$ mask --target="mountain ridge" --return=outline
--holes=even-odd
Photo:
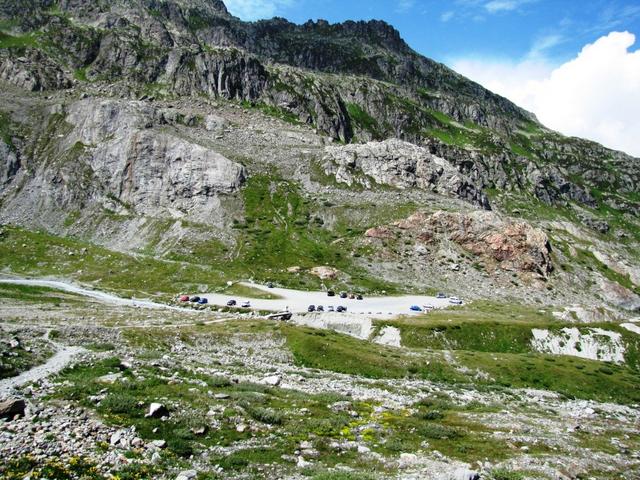
[[[173,256],[183,243],[197,245],[216,240],[215,257],[223,265],[245,252],[242,242],[253,245],[270,227],[247,212],[248,197],[270,176],[273,189],[281,181],[290,195],[306,197],[305,215],[294,221],[318,226],[307,246],[320,249],[316,262],[339,263],[361,275],[375,267],[361,260],[364,239],[358,235],[402,218],[380,218],[370,209],[357,231],[336,231],[337,225],[354,221],[351,212],[337,212],[317,193],[325,188],[341,199],[340,189],[352,189],[342,208],[378,197],[399,215],[415,200],[414,210],[451,201],[450,209],[482,208],[551,228],[552,244],[566,241],[566,233],[558,232],[558,220],[587,229],[584,249],[590,250],[589,242],[611,250],[603,259],[619,255],[625,265],[635,261],[634,246],[640,242],[638,219],[640,212],[640,167],[636,159],[586,140],[567,138],[540,125],[531,114],[443,66],[414,52],[392,26],[380,21],[332,23],[317,21],[296,25],[279,18],[248,23],[231,16],[222,2],[137,0],[93,3],[45,0],[39,3],[7,2],[1,7],[0,79],[12,87],[3,92],[4,109],[1,218],[6,222],[45,229],[64,235],[72,232],[118,249]],[[351,247],[347,263],[338,250],[324,246],[329,237],[345,235]],[[291,249],[308,234],[294,230],[286,233]],[[130,125],[130,130],[110,130],[111,120]],[[231,179],[219,174],[225,164],[238,174]],[[633,285],[620,278],[630,298],[634,298]],[[425,282],[416,271],[411,281],[417,288]],[[146,224],[143,235],[131,242],[131,234]],[[446,279],[445,265],[433,275]],[[255,233],[248,240],[241,226]],[[253,137],[241,129],[252,128]],[[570,260],[554,259],[556,265]]]

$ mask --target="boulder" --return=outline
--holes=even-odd
[[[205,119],[205,129],[208,131],[213,131],[215,132],[223,130],[227,124],[226,120],[224,118],[217,115],[208,115]]]
[[[167,408],[163,404],[157,403],[151,403],[149,408],[149,412],[144,416],[147,418],[160,418],[164,417],[169,416],[169,412]]]
[[[416,465],[419,461],[417,455],[410,453],[401,453],[400,456],[398,465],[400,469],[404,469],[412,467]]]
[[[118,372],[113,374],[108,374],[98,378],[97,381],[101,383],[113,384],[122,379],[122,373]]]
[[[192,428],[191,431],[194,435],[198,435],[199,436],[203,435],[208,431],[208,427],[206,425],[202,425],[202,426]]]
[[[451,475],[450,480],[480,480],[480,474],[477,472],[465,468],[458,469]]]
[[[325,266],[318,266],[311,269],[310,272],[311,274],[316,276],[323,280],[332,280],[337,278],[340,272],[336,269],[331,267]]]
[[[175,480],[192,480],[196,478],[198,474],[199,473],[195,470],[187,470],[179,473]]]
[[[18,416],[24,416],[26,408],[26,403],[23,399],[13,398],[8,398],[0,403],[0,418],[11,420]]]
[[[281,377],[278,375],[273,375],[264,378],[261,383],[271,386],[279,386],[281,382]]]
[[[166,448],[167,444],[168,443],[164,440],[154,440],[150,442],[150,445],[155,448],[162,449]]]

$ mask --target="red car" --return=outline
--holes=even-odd
[[[180,296],[179,301],[182,302],[189,302],[189,296],[185,295],[181,295],[183,296]]]

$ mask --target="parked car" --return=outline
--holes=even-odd
[[[328,306],[327,309],[328,312],[334,312],[334,307],[332,306]]]
[[[350,294],[349,297],[349,299],[353,299],[352,300],[356,298],[354,294]]]
[[[422,311],[422,309],[421,307],[417,305],[414,305],[409,308],[411,309],[409,310],[418,312]]]
[[[274,288],[274,284],[272,282],[268,282],[267,285],[267,287],[271,289],[272,288]]]
[[[183,295],[179,297],[179,301],[182,302],[188,302],[189,300],[189,296],[185,295]]]
[[[336,312],[341,313],[345,312],[346,310],[346,308],[342,306],[338,306],[336,309]]]
[[[455,305],[462,305],[463,303],[464,302],[460,299],[456,297],[452,297],[449,299],[449,303]]]
[[[435,307],[432,305],[425,305],[421,308],[423,308],[423,310],[428,311],[434,310]]]
[[[322,305],[318,305],[320,306],[317,306],[316,310],[319,312],[324,312],[324,307]]]
[[[340,298],[345,299],[348,297],[346,292],[341,292],[340,294]]]
[[[444,299],[447,298],[447,295],[443,293],[441,293],[441,292],[437,294],[436,298],[440,299]]]
[[[246,301],[241,304],[242,309],[243,308],[250,308],[251,306],[250,302],[248,301]]]
[[[363,296],[359,294],[359,295],[356,296],[357,300],[363,300]]]
[[[330,297],[334,297],[336,295],[334,291],[330,290],[328,291],[327,292],[327,296]]]
[[[314,305],[309,305],[308,308],[308,312],[314,312],[316,309]]]
[[[236,306],[237,304],[236,300],[235,300],[232,299],[227,302],[227,306]]]
[[[199,301],[200,299],[200,297],[198,296],[193,296],[189,298],[190,302],[195,303]]]
[[[206,298],[200,298],[197,303],[201,305],[205,305],[208,304],[208,299]]]

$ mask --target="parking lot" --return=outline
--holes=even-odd
[[[243,285],[264,290],[282,298],[273,300],[255,299],[219,294],[204,294],[199,296],[207,299],[210,304],[220,306],[226,305],[229,300],[233,299],[237,301],[237,306],[240,307],[243,302],[249,301],[253,310],[283,311],[287,310],[293,313],[306,313],[310,305],[318,306],[322,305],[326,312],[331,305],[335,309],[339,306],[345,306],[349,314],[357,314],[393,317],[400,315],[411,315],[420,314],[420,311],[412,311],[410,307],[415,306],[421,307],[430,306],[438,309],[447,307],[451,305],[448,298],[438,298],[431,296],[416,296],[412,295],[404,296],[364,297],[363,300],[339,298],[339,292],[333,297],[329,297],[326,292],[314,292],[294,290],[282,288],[268,288],[267,286],[249,283],[243,283]]]

